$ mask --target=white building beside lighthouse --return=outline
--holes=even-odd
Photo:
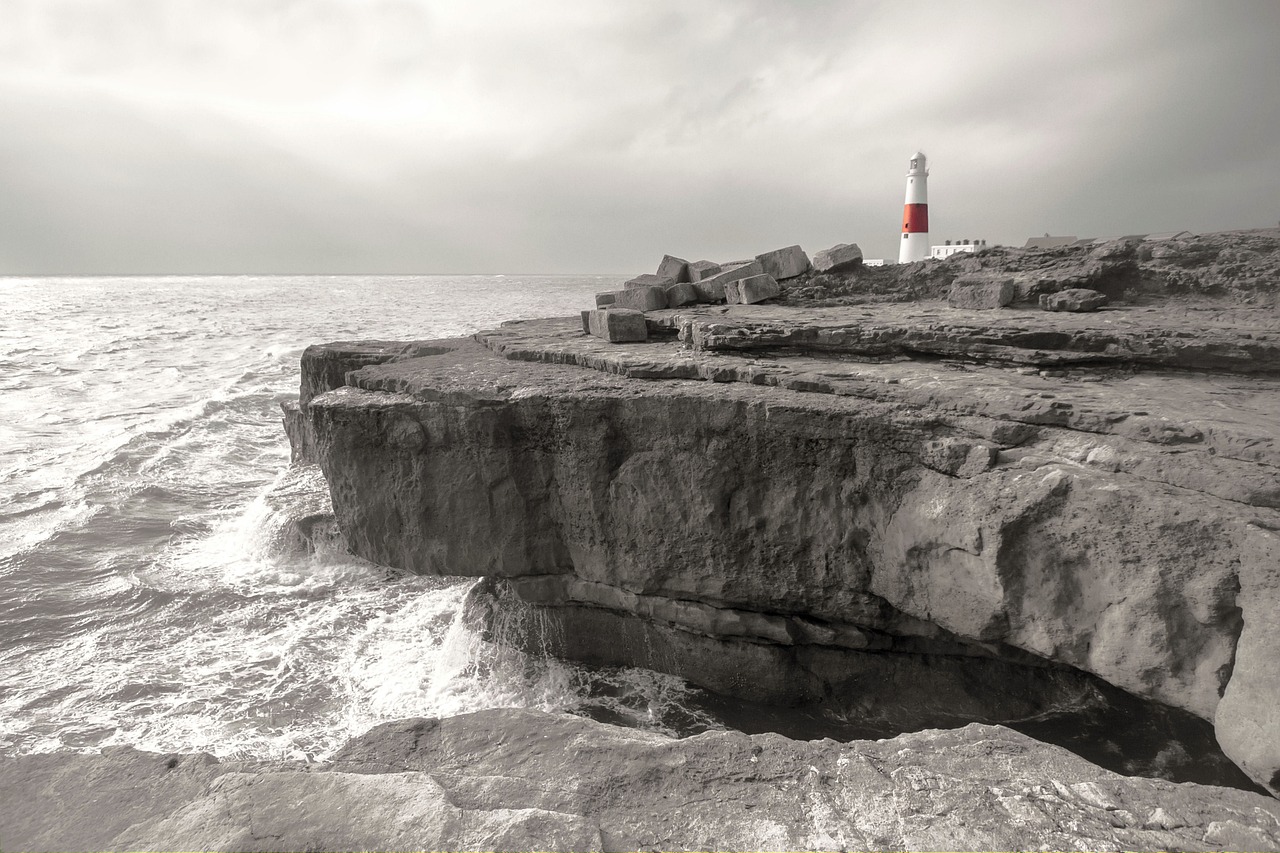
[[[907,180],[899,258],[899,263],[906,263],[928,259],[930,252],[929,239],[927,192],[928,162],[923,152],[917,151],[910,160]]]

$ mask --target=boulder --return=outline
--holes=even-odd
[[[680,307],[698,302],[699,298],[698,291],[692,283],[678,283],[665,287],[667,306],[673,308]]]
[[[581,315],[582,329],[584,333],[589,334],[591,333],[590,320],[590,315],[595,312],[591,310],[582,310]]]
[[[729,304],[754,304],[780,295],[781,290],[776,280],[768,274],[763,274],[727,283],[725,288],[726,300]]]
[[[977,275],[964,275],[954,280],[948,298],[948,304],[954,308],[975,309],[995,309],[1009,305],[1013,300],[1015,293],[1015,284],[1011,278],[993,278]]]
[[[1071,288],[1056,293],[1039,295],[1039,305],[1043,310],[1057,312],[1093,312],[1108,302],[1108,297],[1104,294],[1094,290],[1083,288]]]
[[[657,277],[676,283],[690,282],[690,275],[687,260],[665,254],[656,271]]]
[[[601,308],[615,305],[616,298],[616,292],[611,292],[596,293],[595,299],[596,307]]]
[[[633,289],[651,287],[665,287],[673,283],[677,280],[673,277],[650,274],[643,274],[624,282],[624,289]]]
[[[669,285],[632,287],[627,289],[597,295],[597,307],[605,307],[609,306],[640,311],[660,310],[667,307],[665,287]],[[601,303],[601,296],[613,296],[612,302]]]
[[[706,260],[702,260],[688,264],[689,281],[695,283],[722,271],[722,265]]]
[[[812,259],[812,268],[819,272],[841,272],[861,265],[863,261],[863,254],[858,244],[838,244],[828,249],[823,250],[815,254]]]
[[[588,312],[588,325],[590,333],[611,343],[642,342],[647,341],[647,326],[642,312],[623,308],[606,308]]]
[[[809,270],[810,266],[809,258],[798,244],[764,253],[756,256],[756,260],[762,265],[765,273],[778,281],[796,277]]]
[[[757,261],[751,261],[724,268],[721,272],[701,279],[694,284],[699,294],[700,301],[709,302],[717,302],[726,299],[725,287],[728,283],[764,274],[763,266]]]

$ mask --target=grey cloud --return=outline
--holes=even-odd
[[[497,4],[388,0],[99,2],[0,0],[0,9],[33,36],[19,45],[0,39],[0,153],[0,271],[625,271],[649,268],[664,251],[724,259],[798,241],[812,251],[839,241],[858,240],[869,256],[894,255],[907,155],[922,146],[932,157],[931,210],[935,236],[1013,242],[1046,230],[1099,235],[1137,230],[1231,228],[1274,222],[1280,177],[1280,99],[1270,83],[1280,75],[1270,38],[1280,27],[1280,7],[1272,3],[1025,3],[929,4],[806,2]],[[369,103],[369,116],[333,111],[324,99],[337,94]],[[88,4],[98,9],[83,27],[63,23]],[[42,88],[28,86],[25,74],[39,72]],[[384,95],[398,112],[376,112]]]

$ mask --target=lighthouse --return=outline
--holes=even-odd
[[[927,186],[928,169],[925,155],[917,150],[910,160],[908,169],[899,260],[899,264],[923,260],[929,257]]]

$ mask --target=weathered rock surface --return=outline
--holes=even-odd
[[[975,725],[948,731],[928,730],[884,741],[793,741],[776,734],[713,732],[678,741],[563,715],[511,708],[450,718],[406,720],[380,726],[348,743],[328,765],[217,761],[205,755],[159,755],[122,748],[95,755],[62,754],[0,758],[0,818],[6,850],[584,850],[872,850],[1111,849],[1144,850],[1280,850],[1280,803],[1245,791],[1120,777],[1061,750],[999,727]]]
[[[973,719],[1021,724],[1118,689],[1215,727],[1218,744],[1257,783],[1280,791],[1280,628],[1280,555],[1275,544],[1280,518],[1280,322],[1260,286],[1206,299],[1170,298],[1146,277],[1152,263],[1204,271],[1195,246],[1121,240],[1077,250],[1014,254],[983,251],[962,260],[903,265],[892,280],[933,298],[871,306],[795,307],[840,276],[806,273],[781,288],[790,306],[730,305],[651,312],[648,344],[609,343],[582,334],[578,320],[513,322],[469,340],[420,342],[386,355],[387,344],[338,345],[303,358],[303,389],[333,388],[286,414],[296,456],[323,466],[341,528],[357,555],[419,572],[488,576],[494,603],[507,596],[537,610],[548,631],[530,641],[579,660],[663,668],[731,697],[813,705],[837,716],[889,715],[914,726]],[[1023,301],[1085,282],[1114,298],[1107,312],[975,311],[946,307],[939,299],[961,277],[1002,284]],[[735,291],[763,271],[753,262],[731,265],[707,281]],[[1236,235],[1212,256],[1249,242],[1280,245],[1273,237]]]
[[[681,337],[696,351],[823,354],[878,359],[938,356],[1048,368],[1077,365],[1171,368],[1280,375],[1280,317],[1266,309],[1224,309],[1212,306],[1189,306],[1178,311],[1135,307],[1092,314],[1055,314],[1034,310],[967,313],[928,302],[832,308],[798,309],[785,306],[742,306],[728,313],[714,309],[688,309],[665,316],[664,323],[680,330]]]
[[[611,343],[620,343],[643,342],[647,340],[647,327],[642,311],[610,307],[587,312],[588,333]]]
[[[656,271],[656,276],[669,282],[681,283],[690,282],[689,261],[665,254]]]
[[[667,307],[676,308],[697,303],[699,299],[699,295],[695,286],[690,283],[681,283],[667,286],[665,290]]]
[[[720,264],[706,260],[700,260],[702,261],[692,262],[687,266],[691,282],[698,282],[705,278],[715,274],[721,272],[722,268]]]
[[[676,281],[673,275],[642,274],[626,281],[623,288],[629,290],[639,288],[645,288],[658,287],[665,288]]]
[[[726,300],[728,304],[753,304],[777,297],[781,291],[777,281],[770,275],[765,274],[732,281],[725,285]]]
[[[988,310],[1004,307],[1013,301],[1015,293],[1014,281],[1010,278],[967,275],[958,277],[953,283],[948,296],[948,304],[956,308]]]
[[[1274,307],[1280,303],[1280,228],[1201,235],[1183,234],[1174,239],[1121,238],[1104,243],[1044,250],[989,246],[976,253],[959,253],[945,260],[883,266],[825,270],[821,251],[814,256],[815,274],[787,281],[784,290],[791,304],[811,306],[945,298],[953,281],[960,275],[977,273],[1011,277],[1015,285],[1015,304],[1037,304],[1039,296],[1071,288],[1086,288],[1103,292],[1113,301],[1141,303],[1171,297],[1217,298],[1239,304]]]
[[[726,297],[725,288],[729,283],[743,279],[764,274],[763,266],[758,261],[751,261],[732,265],[726,265],[720,272],[702,277],[695,285],[703,302],[711,302],[723,301]]]
[[[1039,305],[1043,310],[1052,311],[1083,312],[1094,311],[1106,304],[1108,300],[1107,296],[1097,291],[1081,288],[1072,288],[1051,294],[1042,294],[1039,298]]]
[[[793,278],[802,274],[809,270],[810,262],[808,257],[799,245],[795,245],[756,255],[756,260],[760,263],[765,273],[778,281]]]
[[[863,261],[863,254],[858,244],[846,244],[842,243],[816,253],[812,260],[812,268],[819,272],[841,272],[861,265]]]
[[[383,564],[434,573],[577,579],[558,595],[563,606],[644,616],[639,601],[684,635],[769,644],[771,665],[833,657],[815,689],[840,708],[872,667],[838,637],[863,637],[886,650],[1027,663],[1025,656],[1077,670],[1212,721],[1224,691],[1270,690],[1268,666],[1235,667],[1236,644],[1246,623],[1266,649],[1275,633],[1246,614],[1267,611],[1268,592],[1244,594],[1244,578],[1267,578],[1266,556],[1251,544],[1255,527],[1280,530],[1275,380],[1233,380],[1239,414],[1224,413],[1206,379],[1173,375],[1078,384],[1071,388],[996,368],[959,368],[918,362],[872,365],[804,358],[760,361],[719,355],[708,343],[744,340],[739,327],[772,341],[834,341],[831,329],[746,323],[765,309],[736,306],[695,315],[694,350],[673,343],[595,350],[570,322],[512,324],[481,338],[497,355],[462,341],[448,354],[366,368],[346,376],[351,385],[314,399],[307,410],[341,524],[356,553]],[[1253,778],[1266,785],[1275,737],[1239,737],[1239,731],[1271,731],[1271,712],[1242,699],[1218,734]],[[691,653],[677,673],[726,693],[749,693],[763,682],[757,656],[736,670]],[[638,383],[622,377],[718,380],[714,382]],[[1030,312],[1039,319],[1078,323],[1091,317]]]
[[[629,286],[623,290],[607,292],[596,296],[597,308],[614,307],[644,312],[663,309],[667,307],[666,293],[666,285],[661,286],[644,284]],[[601,297],[605,297],[607,301],[602,304]]]

